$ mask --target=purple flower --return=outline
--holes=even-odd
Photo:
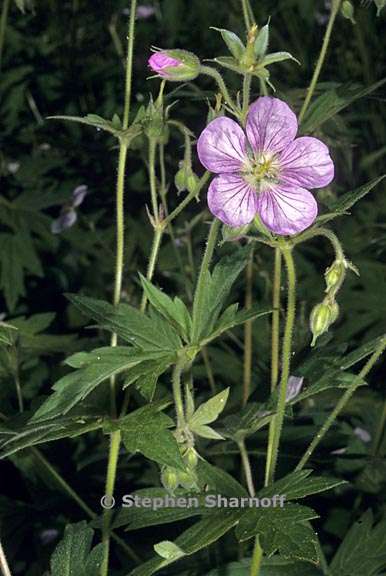
[[[304,377],[302,377],[290,376],[288,380],[286,392],[286,402],[289,402],[296,398],[299,394],[302,388],[304,380]]]
[[[154,15],[155,13],[155,9],[153,6],[149,5],[138,5],[136,13],[136,17],[139,19],[147,19]]]
[[[170,56],[166,53],[161,51],[155,53],[149,58],[148,63],[149,67],[160,76],[163,78],[170,79],[170,68],[176,68],[182,65],[180,61]]]
[[[71,227],[76,223],[77,219],[77,213],[72,207],[70,208],[65,207],[61,212],[60,216],[51,223],[51,232],[54,234],[58,234]]]
[[[86,185],[80,185],[75,188],[72,194],[72,205],[73,207],[77,207],[81,205],[85,197],[88,193],[88,186]]]
[[[245,133],[235,121],[226,117],[220,117],[212,121],[200,135],[197,146],[200,161],[209,170],[217,174],[210,184],[208,192],[208,205],[212,214],[231,227],[238,227],[249,224],[257,214],[268,229],[278,235],[291,235],[301,232],[312,224],[317,214],[317,202],[308,189],[323,187],[329,184],[334,178],[334,167],[327,146],[318,139],[311,137],[296,137],[298,126],[297,118],[287,104],[279,99],[270,97],[260,97],[250,107],[246,123]]]

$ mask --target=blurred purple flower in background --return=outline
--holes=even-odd
[[[304,377],[302,377],[290,376],[288,380],[286,394],[286,402],[289,402],[296,398],[300,392],[302,388],[304,380]]]
[[[62,207],[61,212],[58,218],[54,220],[51,224],[51,232],[54,234],[58,234],[69,228],[73,226],[77,220],[77,214],[75,208],[79,207],[83,202],[85,197],[88,193],[88,187],[85,185],[80,185],[75,188],[72,193],[72,197],[71,201]]]
[[[139,19],[147,19],[154,15],[156,11],[154,7],[155,6],[147,5],[138,5],[136,13],[136,17]]]
[[[334,178],[334,167],[327,146],[318,139],[311,137],[303,137],[295,138],[298,128],[297,118],[287,104],[279,99],[270,97],[261,97],[250,106],[245,131],[232,119],[225,117],[220,117],[210,122],[199,137],[197,148],[200,161],[208,170],[217,174],[210,184],[208,192],[208,205],[212,214],[230,227],[239,227],[248,224],[258,215],[267,228],[278,235],[291,235],[301,232],[313,223],[318,212],[316,200],[308,189],[323,187],[329,184]]]

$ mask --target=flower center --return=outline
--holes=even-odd
[[[279,163],[274,155],[267,153],[261,153],[250,159],[248,163],[244,166],[243,175],[244,179],[253,187],[258,191],[265,185],[277,183],[279,172]]]

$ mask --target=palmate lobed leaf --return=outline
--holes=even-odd
[[[170,466],[182,470],[186,468],[176,439],[170,430],[174,425],[174,421],[168,416],[160,411],[166,403],[149,404],[136,410],[112,423],[106,423],[105,432],[109,433],[114,430],[119,429],[121,432],[123,442],[127,450],[133,454],[140,452],[146,457],[163,465]]]
[[[94,532],[87,524],[88,523],[84,521],[76,524],[66,526],[65,532],[63,538],[56,547],[50,562],[50,576],[94,576],[99,573],[103,559],[104,549],[103,544],[99,544],[91,549]]]
[[[263,410],[261,405],[256,403],[249,403],[236,414],[232,414],[226,417],[222,422],[224,429],[223,434],[237,443],[252,435],[271,421],[274,415]]]

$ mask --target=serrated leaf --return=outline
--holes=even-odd
[[[287,530],[291,530],[292,524],[309,521],[318,517],[314,510],[308,507],[296,504],[285,504],[282,508],[278,502],[276,506],[272,506],[268,508],[252,508],[245,512],[241,518],[236,530],[236,536],[241,543],[253,537],[257,534],[261,532],[261,525],[274,525],[278,523],[287,525]]]
[[[287,501],[302,498],[314,494],[329,490],[346,483],[344,480],[339,480],[334,478],[322,477],[310,477],[312,470],[305,469],[307,470],[295,471],[278,480],[271,485],[262,489],[258,494],[259,498],[266,497],[272,497],[276,494],[281,494],[285,495]]]
[[[126,304],[121,304],[114,306],[104,301],[77,295],[70,295],[66,297],[86,316],[95,319],[101,326],[113,332],[136,348],[149,351],[154,350],[174,351],[182,347],[181,341],[178,335],[169,323],[160,316],[155,311],[149,315],[145,315],[133,307]]]
[[[382,86],[386,82],[385,78],[367,87],[358,86],[351,83],[338,86],[320,95],[310,106],[303,120],[301,127],[302,133],[309,133],[314,131],[318,128],[325,122],[340,112],[355,101],[373,92]]]
[[[118,420],[116,424],[121,431],[123,442],[127,450],[131,453],[140,452],[146,457],[162,464],[180,469],[185,471],[185,465],[182,458],[178,444],[173,434],[169,429],[175,425],[173,420],[161,411],[158,404],[154,405],[150,404],[136,410],[128,415]]]
[[[191,329],[191,319],[188,310],[182,300],[177,297],[173,300],[167,295],[156,287],[140,274],[141,282],[145,293],[149,301],[158,311],[165,318],[177,329],[181,337],[187,342],[189,341]]]
[[[100,572],[101,566],[103,560],[104,548],[103,544],[99,544],[92,551],[91,548],[94,532],[85,521],[76,524],[68,525],[65,530],[64,537],[57,546],[51,558],[50,565],[50,572],[51,576],[67,576],[71,575],[82,576],[94,576]]]
[[[141,362],[165,357],[158,352],[142,352],[126,347],[108,347],[97,349],[89,353],[89,361],[81,368],[68,374],[55,383],[53,387],[54,392],[42,405],[37,411],[31,421],[36,422],[56,418],[67,413],[77,404],[84,399],[100,384],[111,377],[126,371]]]
[[[213,328],[213,332],[204,339],[201,343],[201,345],[205,345],[219,336],[223,333],[237,326],[266,315],[272,313],[272,310],[268,308],[263,309],[258,305],[253,306],[249,309],[238,311],[238,305],[235,304],[228,307],[220,317]]]
[[[330,212],[326,214],[323,214],[317,218],[317,223],[325,223],[339,216],[346,214],[349,209],[365,196],[386,177],[386,174],[376,178],[364,185],[339,197],[338,200],[329,206]]]
[[[240,60],[245,50],[245,46],[238,36],[234,33],[225,29],[213,27],[210,28],[221,33],[221,35],[224,41],[232,55],[236,60]]]
[[[334,557],[330,566],[331,576],[375,576],[386,569],[386,520],[383,520],[374,526],[373,521],[373,515],[369,509],[349,530]]]

